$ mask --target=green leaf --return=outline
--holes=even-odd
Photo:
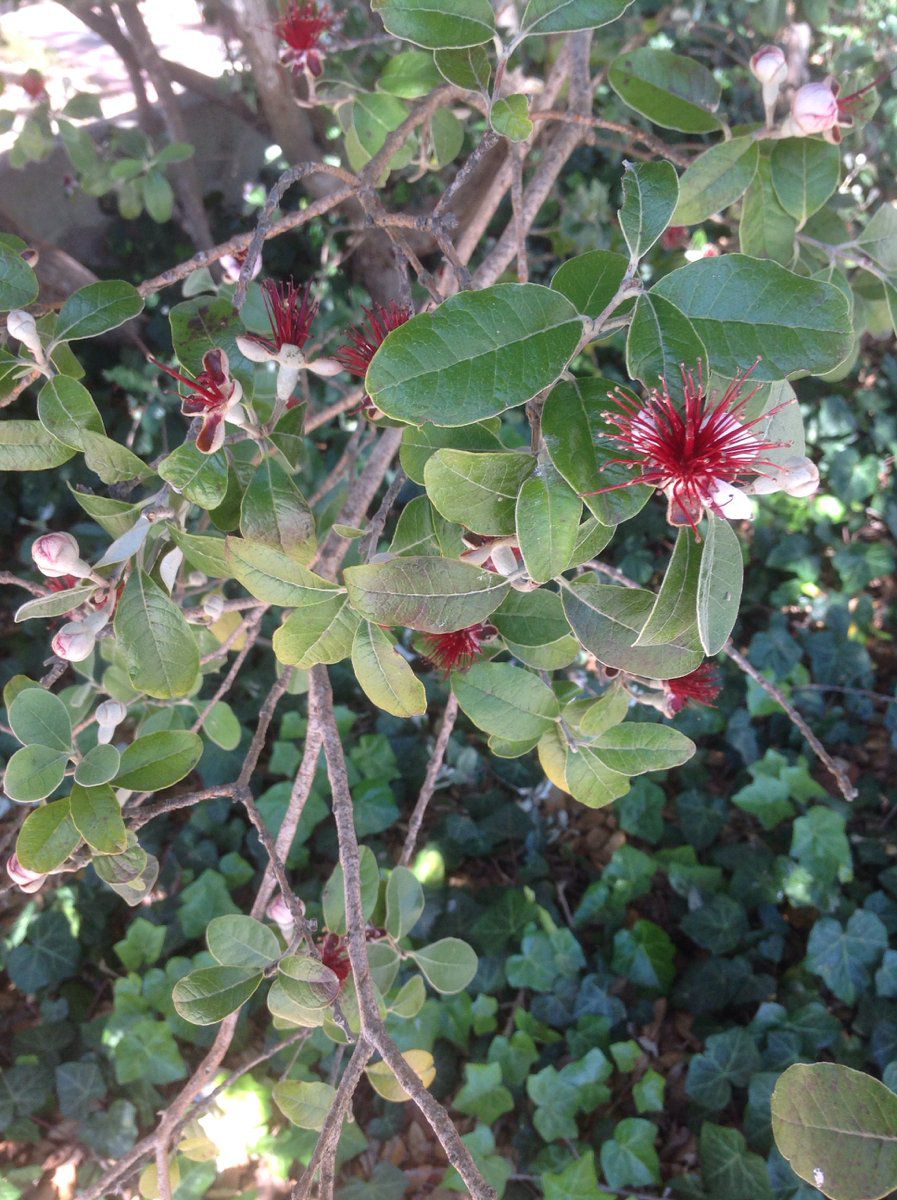
[[[144,572],[134,570],[117,605],[114,621],[114,630],[126,660],[131,683],[138,690],[158,699],[170,699],[187,695],[195,685],[199,669],[199,655],[196,641],[179,606]]]
[[[765,1159],[747,1150],[744,1136],[738,1130],[720,1126],[706,1120],[702,1125],[699,1144],[699,1154],[704,1182],[713,1200],[773,1200],[774,1195]]]
[[[772,1096],[772,1128],[777,1147],[800,1177],[834,1200],[878,1200],[897,1189],[897,1095],[872,1076],[838,1063],[794,1064],[779,1078]]]
[[[252,917],[240,914],[233,914],[215,917],[207,926],[206,937],[209,951],[222,966],[259,970],[271,965],[281,954],[281,946],[272,930]]]
[[[243,498],[240,520],[240,531],[244,538],[271,546],[304,565],[311,562],[316,552],[315,522],[306,500],[292,479],[274,459],[266,457],[258,467]]]
[[[545,461],[531,477],[524,481],[517,497],[515,516],[516,535],[528,574],[534,581],[542,583],[554,578],[567,569],[573,556],[577,541],[582,510],[582,501],[549,461]]]
[[[278,967],[281,986],[292,1002],[306,1009],[314,1010],[328,1007],[336,998],[340,990],[340,978],[319,959],[302,955],[288,955],[281,960]]]
[[[590,748],[582,747],[575,753],[569,748],[564,746],[565,760],[563,779],[565,788],[574,798],[587,807],[597,809],[625,795],[630,789],[630,777],[610,768]],[[540,761],[544,761],[542,744],[540,742]]]
[[[702,552],[702,547],[689,528],[681,528],[659,592],[647,619],[634,644],[638,646],[663,645],[679,635],[693,632],[697,619],[698,584]]]
[[[67,446],[83,451],[86,447],[83,435],[84,430],[105,436],[105,429],[101,415],[89,392],[80,382],[66,375],[56,375],[43,386],[38,397],[38,415],[43,426],[55,437]]]
[[[391,1102],[402,1102],[408,1100],[409,1096],[394,1074],[390,1066],[385,1061],[381,1060],[365,1068],[365,1073],[373,1089],[384,1099]],[[402,1056],[425,1087],[429,1087],[436,1075],[436,1069],[433,1057],[429,1051],[418,1049],[411,1049],[403,1052]]]
[[[435,65],[442,76],[449,82],[461,88],[485,93],[488,88],[491,76],[491,64],[487,51],[479,45],[462,49],[436,50],[434,56]]]
[[[619,448],[607,439],[613,428],[604,420],[604,414],[613,407],[607,395],[616,386],[612,380],[589,378],[560,383],[552,390],[545,403],[542,415],[542,430],[547,449],[554,464],[573,489],[584,498],[588,506],[603,525],[612,526],[629,519],[643,507],[652,493],[651,489],[638,484],[596,494],[596,489],[613,487],[631,479],[630,471],[611,462],[619,457]]]
[[[757,172],[744,198],[739,229],[739,243],[742,252],[760,258],[770,258],[786,266],[791,266],[795,258],[797,222],[780,205],[773,188],[769,161],[764,158],[759,163]]]
[[[869,968],[877,963],[888,944],[887,930],[880,919],[872,913],[858,908],[849,918],[845,927],[833,918],[823,917],[816,921],[808,938],[806,965],[814,973],[820,976],[828,988],[845,1004],[854,1004],[869,985]]]
[[[399,940],[407,935],[418,921],[424,909],[424,896],[422,887],[414,873],[406,867],[398,866],[391,872],[386,889],[386,909],[385,928],[392,938]]]
[[[696,751],[695,743],[677,730],[663,725],[634,721],[617,725],[597,736],[588,748],[611,769],[630,776],[654,770],[667,770],[688,761]]]
[[[37,471],[58,467],[74,456],[75,450],[61,442],[54,436],[38,420],[21,420],[10,419],[0,422],[0,471]]]
[[[263,978],[263,973],[244,968],[219,966],[195,970],[179,979],[173,988],[172,999],[176,1013],[195,1026],[217,1024],[230,1014],[236,1011],[254,994]]]
[[[132,527],[140,515],[140,510],[138,506],[126,502],[99,496],[94,496],[87,492],[77,490],[69,486],[72,496],[86,513],[114,538],[120,537]]]
[[[68,752],[33,743],[16,751],[10,758],[6,766],[4,777],[4,789],[10,798],[21,803],[31,803],[45,798],[53,793],[63,780],[69,756]]]
[[[156,169],[150,169],[142,179],[143,202],[147,212],[154,221],[161,224],[171,220],[174,203],[174,194],[171,186],[164,174]]]
[[[521,31],[528,36],[568,32],[603,26],[617,19],[631,4],[633,0],[529,0],[522,20]]]
[[[453,428],[446,428],[427,424],[422,426],[410,426],[405,429],[400,448],[400,461],[407,475],[413,482],[423,485],[426,464],[439,448],[446,448],[469,451],[496,451],[505,449],[494,431],[484,424],[476,424]]]
[[[675,168],[668,161],[634,164],[624,160],[624,173],[622,183],[622,205],[619,211],[620,225],[633,261],[641,259],[656,242],[669,224],[678,199],[679,183]]]
[[[589,1149],[573,1160],[562,1171],[543,1174],[542,1181],[544,1192],[544,1200],[612,1200],[610,1194],[602,1191],[599,1187],[595,1170],[594,1151]]]
[[[228,472],[226,458],[221,450],[211,454],[203,454],[194,443],[183,443],[159,463],[157,471],[161,478],[170,484],[175,492],[185,495],[187,499],[207,510],[215,508],[223,501],[227,491]]]
[[[98,744],[86,753],[83,758],[76,766],[74,777],[75,782],[85,787],[96,787],[112,780],[119,771],[120,761],[120,753],[115,746],[108,744]]]
[[[743,560],[740,542],[727,520],[708,511],[706,537],[700,561],[697,591],[697,622],[701,643],[707,656],[714,656],[721,650],[727,641],[737,618],[743,582]]]
[[[273,642],[276,657],[282,663],[306,669],[319,663],[333,664],[349,657],[355,632],[359,621],[358,615],[350,608],[345,593],[330,594],[309,593],[307,599],[288,616],[274,635]]]
[[[333,593],[338,591],[337,586],[316,574],[281,550],[267,544],[229,536],[226,543],[226,563],[234,577],[257,599],[265,603],[288,607],[331,598]]]
[[[607,691],[594,702],[588,703],[575,722],[584,733],[591,737],[597,737],[623,721],[629,709],[630,697],[624,688],[618,684],[611,684]],[[566,719],[569,710],[569,706],[563,713]]]
[[[453,49],[480,45],[491,40],[495,33],[493,12],[488,0],[372,0],[371,7],[374,13],[379,14],[387,31],[395,36],[431,50]]]
[[[537,462],[532,454],[518,452],[482,453],[440,448],[428,461],[424,469],[424,479],[429,499],[443,517],[479,534],[501,536],[514,532],[515,503],[522,484],[533,471]]]
[[[463,711],[477,726],[493,736],[510,740],[525,740],[540,736],[549,729],[560,713],[558,701],[551,689],[531,672],[507,663],[480,662],[474,664],[466,673],[455,672],[452,677],[452,688]]]
[[[408,107],[395,96],[380,92],[371,94],[359,93],[352,106],[352,123],[351,130],[355,136],[346,140],[351,166],[356,170],[362,169],[370,159],[381,150],[389,134],[399,127],[408,115]],[[407,141],[396,153],[390,164],[390,168],[397,169],[410,161],[411,146]]]
[[[630,1117],[619,1121],[614,1128],[613,1138],[604,1142],[601,1147],[600,1158],[603,1173],[610,1186],[617,1189],[651,1187],[660,1183],[660,1163],[654,1144],[657,1134],[656,1126],[648,1120]]]
[[[429,127],[429,142],[433,165],[439,169],[451,162],[458,156],[464,144],[465,128],[462,122],[448,108],[439,108],[432,116]]]
[[[774,142],[770,160],[773,187],[781,207],[802,226],[813,213],[818,211],[839,186],[841,168],[841,152],[838,146],[817,138],[784,138]]]
[[[500,1117],[514,1108],[514,1099],[510,1091],[502,1083],[501,1065],[497,1062],[482,1064],[467,1062],[465,1066],[465,1083],[455,1095],[452,1106],[457,1112],[476,1117],[490,1126]]]
[[[477,955],[467,943],[455,937],[446,937],[408,954],[434,989],[442,994],[452,994],[463,991],[473,979],[478,965]]]
[[[251,388],[256,367],[241,355],[235,339],[245,334],[246,330],[242,320],[234,308],[231,299],[225,296],[197,296],[173,306],[169,314],[173,346],[179,362],[194,375],[202,371],[202,356],[212,348],[221,348],[227,353],[231,373],[241,380],[246,388]]]
[[[465,562],[433,557],[407,556],[380,563],[347,568],[344,575],[351,605],[363,617],[377,624],[388,626],[404,626],[426,632],[438,633],[460,629],[484,621],[498,606],[508,591],[508,585],[501,576]]]
[[[69,798],[71,820],[83,839],[99,854],[114,855],[126,851],[128,844],[128,836],[114,790],[108,784],[86,787],[75,782]]]
[[[529,592],[511,591],[491,619],[511,653],[523,662],[540,670],[553,670],[570,664],[579,651],[579,646],[571,631],[558,594],[545,589]]]
[[[21,605],[15,612],[14,619],[16,623],[31,619],[53,617],[67,614],[76,608],[97,590],[97,585],[92,583],[38,597]]]
[[[241,740],[242,732],[239,720],[230,705],[223,701],[219,701],[214,704],[205,720],[203,731],[208,738],[218,746],[227,751],[236,749]],[[197,707],[197,712],[201,712],[205,704]]]
[[[54,341],[59,342],[98,336],[127,322],[143,311],[145,301],[134,286],[122,280],[105,280],[85,286],[74,293],[65,301],[59,313],[54,334]]]
[[[109,438],[85,429],[81,435],[85,462],[89,469],[95,472],[104,483],[111,484],[137,479],[142,479],[152,474],[151,469],[123,445]]]
[[[693,323],[719,373],[730,379],[760,356],[753,378],[754,383],[781,379],[794,372],[824,373],[835,368],[849,353],[853,342],[847,299],[834,285],[801,277],[773,262],[735,253],[694,262],[667,275],[651,290],[674,303]]]
[[[0,311],[6,311],[25,308],[37,298],[39,290],[38,282],[33,270],[22,258],[19,252],[0,242]]]
[[[272,1090],[272,1096],[278,1108],[291,1123],[303,1129],[320,1130],[333,1106],[336,1098],[336,1090],[333,1086],[320,1082],[311,1082],[288,1080],[277,1083]]]
[[[564,587],[562,596],[565,612],[575,633],[584,647],[607,666],[656,679],[670,679],[689,673],[700,665],[704,656],[697,641],[684,632],[663,645],[633,645],[656,602],[653,594],[642,589],[599,584],[594,575],[586,575]]]
[[[213,536],[190,534],[171,526],[169,532],[176,545],[181,549],[190,565],[213,578],[225,578],[230,576],[231,571],[226,554],[225,538]]]
[[[158,791],[171,786],[186,776],[198,762],[202,755],[203,745],[202,740],[197,734],[183,730],[159,730],[138,738],[122,752],[120,769],[115,780],[116,786],[134,791]]]
[[[420,314],[391,333],[375,355],[366,375],[366,389],[377,406],[388,415],[411,424],[427,421],[444,426],[467,425],[525,403],[557,379],[574,354],[582,333],[582,322],[572,305],[561,294],[536,284],[501,284],[476,292],[462,292],[450,298],[431,313]]]
[[[897,273],[897,205],[891,202],[886,202],[877,209],[856,239],[856,245],[887,273]]]
[[[529,116],[529,107],[527,97],[521,94],[513,94],[495,101],[490,111],[490,119],[492,127],[496,132],[511,141],[520,142],[524,141],[532,135],[534,125]]]
[[[422,682],[417,678],[406,660],[397,649],[395,640],[377,625],[362,620],[356,629],[351,656],[357,682],[370,700],[378,707],[396,717],[408,718],[424,714],[427,706],[426,693]]]
[[[52,987],[76,975],[81,957],[79,942],[73,937],[67,916],[58,908],[44,910],[28,926],[26,939],[6,952],[5,967],[13,984],[23,992],[33,993],[44,987]]]
[[[69,800],[65,798],[39,807],[30,813],[22,825],[16,845],[16,853],[22,866],[35,872],[46,873],[53,871],[65,861],[81,842],[81,836],[72,819]]]
[[[560,266],[551,280],[551,287],[566,296],[581,314],[594,319],[604,312],[615,296],[621,285],[629,265],[626,256],[611,251],[593,250],[570,259]]]
[[[700,359],[705,372],[709,371],[707,351],[693,325],[675,305],[653,293],[645,293],[637,298],[629,329],[626,348],[627,368],[631,376],[639,379],[648,387],[656,387],[660,377],[666,380],[669,392],[679,399],[682,393],[680,365],[685,364],[694,368]]]
[[[688,166],[679,181],[679,200],[672,219],[674,223],[684,225],[700,224],[716,213],[722,213],[738,200],[751,184],[759,164],[759,145],[751,136],[730,138],[707,149]]]
[[[641,47],[623,54],[611,63],[607,81],[625,103],[661,127],[688,133],[706,133],[718,130],[722,123],[715,113],[721,94],[720,85],[708,69],[694,60],[663,50]]]
[[[323,889],[322,901],[325,927],[331,932],[341,935],[346,933],[344,898],[344,880],[342,866],[336,865]],[[380,884],[380,875],[375,856],[368,847],[362,846],[360,852],[360,865],[362,905],[366,919],[372,915],[377,904]]]
[[[378,89],[389,94],[405,99],[417,99],[427,94],[441,83],[440,75],[435,66],[433,55],[421,50],[407,50],[389,59],[377,83]]]
[[[9,706],[8,720],[14,734],[25,745],[36,743],[61,751],[67,751],[71,748],[72,728],[69,713],[62,699],[40,687],[29,687],[19,693]]]

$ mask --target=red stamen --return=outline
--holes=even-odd
[[[319,44],[324,33],[331,29],[335,18],[328,4],[318,4],[317,0],[307,0],[303,3],[292,0],[283,10],[281,18],[274,27],[275,33],[288,47],[283,56],[284,63],[297,71],[307,69],[312,75],[319,76],[323,70]]]
[[[352,344],[344,346],[337,352],[336,358],[349,372],[363,379],[375,354],[389,333],[407,322],[413,314],[409,308],[393,301],[387,306],[376,304],[363,310],[368,328],[361,326],[349,329],[347,335]]]
[[[670,698],[669,706],[672,713],[677,713],[689,702],[708,706],[712,706],[721,690],[721,684],[718,673],[710,662],[704,662],[694,671],[684,676],[666,681],[666,689]]]
[[[693,372],[682,366],[684,404],[680,407],[671,397],[665,378],[660,388],[652,389],[642,402],[619,388],[608,395],[620,412],[606,414],[606,419],[619,430],[607,435],[628,453],[604,465],[620,464],[637,472],[632,478],[589,494],[640,484],[662,489],[670,502],[671,512],[698,533],[697,524],[705,508],[724,516],[714,496],[721,484],[733,484],[747,473],[761,474],[760,467],[775,465],[761,455],[783,444],[764,441],[751,432],[752,427],[786,405],[781,405],[748,422],[742,419],[745,407],[759,390],[759,386],[742,396],[743,385],[757,364],[733,379],[717,402],[707,396],[699,362],[697,380]]]
[[[879,75],[875,80],[847,96],[837,100],[837,106],[840,112],[854,103],[861,97],[876,87],[881,83],[890,78],[891,72],[888,70]]]
[[[264,300],[271,328],[271,339],[253,333],[248,336],[275,354],[288,344],[302,349],[308,340],[311,326],[318,312],[318,304],[311,297],[309,284],[299,288],[291,278],[285,283],[266,279],[261,285]]]
[[[447,674],[454,670],[466,671],[482,654],[482,643],[497,635],[493,625],[484,622],[460,630],[435,634],[424,634],[423,639],[428,660],[436,667]]]
[[[149,355],[150,362],[190,390],[196,399],[190,396],[182,398],[184,406],[193,405],[193,412],[198,412],[227,403],[228,398],[223,395],[220,385],[209,372],[203,371],[193,379],[170,367]],[[190,416],[190,410],[184,409]]]

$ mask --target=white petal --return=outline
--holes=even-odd
[[[732,520],[754,519],[754,507],[750,500],[744,492],[730,484],[717,479],[711,496],[712,500],[725,518]]]

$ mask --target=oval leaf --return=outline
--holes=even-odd
[[[399,866],[394,869],[389,878],[386,890],[386,919],[385,926],[390,936],[397,940],[407,935],[419,919],[424,909],[424,896],[422,887],[414,873],[406,867]]]
[[[320,1082],[309,1082],[288,1080],[276,1084],[272,1091],[273,1098],[279,1109],[290,1122],[300,1128],[312,1130],[320,1130],[336,1099],[336,1090],[333,1086]]]
[[[477,955],[467,943],[457,938],[447,937],[409,954],[433,988],[443,994],[453,994],[464,990],[472,980],[478,967]]]
[[[10,758],[6,766],[4,777],[4,790],[11,799],[23,803],[32,803],[50,796],[62,782],[69,757],[68,752],[33,743],[16,751]]]
[[[263,978],[262,973],[242,968],[219,966],[195,970],[182,977],[173,987],[172,998],[175,1009],[182,1018],[195,1025],[209,1025],[218,1023],[231,1013],[239,1009],[256,991]]]
[[[127,661],[130,678],[134,688],[158,699],[170,699],[186,695],[195,685],[199,670],[199,655],[196,641],[181,610],[145,572],[134,570],[117,605],[114,621],[115,632]]]
[[[427,704],[425,688],[396,647],[395,640],[377,625],[362,620],[358,625],[353,642],[351,658],[358,684],[375,705],[394,716],[407,718],[424,714]]]
[[[112,780],[119,771],[120,763],[120,754],[117,748],[110,744],[98,744],[86,753],[81,761],[77,764],[74,776],[75,782],[85,787],[96,787]]]
[[[537,737],[546,731],[560,714],[558,701],[550,687],[530,671],[505,663],[482,662],[474,664],[466,673],[453,673],[452,688],[462,709],[479,728],[496,737],[519,741]]]
[[[743,560],[740,542],[727,520],[708,512],[706,537],[700,561],[697,592],[697,620],[701,643],[708,657],[719,653],[728,639],[737,618],[743,583]]]
[[[185,777],[199,761],[203,750],[202,740],[197,734],[182,730],[161,730],[140,737],[124,750],[121,757],[120,768],[115,780],[116,786],[134,791],[157,791],[171,786]]]
[[[719,129],[722,123],[715,115],[721,92],[720,85],[708,69],[692,59],[664,50],[642,47],[620,55],[610,66],[608,82],[625,103],[661,127],[688,133],[707,133]]]
[[[293,1002],[305,1008],[313,1010],[326,1007],[336,999],[341,987],[339,977],[321,961],[310,956],[290,955],[281,960],[279,967],[281,986]]]
[[[277,959],[281,952],[281,947],[275,934],[269,927],[249,916],[238,914],[229,914],[212,919],[206,930],[206,939],[210,953],[222,966],[255,969],[265,968]]]
[[[16,845],[16,853],[22,866],[30,870],[42,873],[51,872],[63,863],[81,842],[82,838],[73,822],[68,797],[38,808],[29,814],[21,828]]]
[[[124,852],[128,845],[128,836],[114,790],[108,785],[86,787],[74,782],[69,799],[71,818],[77,830],[91,848],[101,854],[112,855]]]
[[[438,633],[452,631],[482,622],[498,607],[508,590],[508,585],[500,575],[465,562],[434,557],[407,556],[380,563],[348,568],[344,576],[351,604],[362,616],[379,625],[403,626],[425,632]]]
[[[655,243],[669,224],[678,199],[679,183],[674,166],[667,161],[633,164],[625,161],[622,188],[623,203],[619,211],[620,225],[633,261],[642,257]]]
[[[37,743],[59,751],[67,751],[71,748],[72,732],[71,720],[67,708],[60,698],[41,687],[28,687],[19,693],[9,706],[8,718],[14,734],[25,745]]]
[[[87,285],[69,296],[60,310],[54,334],[54,341],[67,341],[96,336],[121,325],[141,313],[144,306],[143,298],[134,286],[122,280],[107,280]]]

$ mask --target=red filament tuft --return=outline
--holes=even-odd
[[[425,634],[423,638],[427,657],[435,666],[447,674],[454,670],[467,670],[482,654],[482,643],[495,636],[496,631],[492,625],[484,622],[458,630],[445,633]]]
[[[666,681],[666,689],[670,698],[669,706],[672,713],[678,713],[688,702],[712,706],[722,688],[718,673],[711,663],[705,662],[696,669],[687,675]]]
[[[283,62],[295,71],[307,70],[312,76],[320,76],[323,67],[320,43],[322,36],[333,27],[334,16],[328,4],[320,4],[315,0],[306,0],[302,3],[292,0],[283,9],[281,18],[274,27],[275,34],[286,44],[287,48],[283,55]]]
[[[386,306],[375,304],[370,308],[364,309],[367,328],[363,325],[349,330],[347,336],[352,344],[344,346],[337,352],[336,358],[349,372],[363,379],[375,354],[389,333],[407,322],[413,314],[410,309],[394,301]]]
[[[247,335],[273,353],[278,353],[286,344],[302,349],[308,340],[312,323],[318,311],[318,304],[311,298],[309,284],[299,288],[291,278],[285,283],[266,279],[261,286],[271,328],[271,338],[253,334]]]

